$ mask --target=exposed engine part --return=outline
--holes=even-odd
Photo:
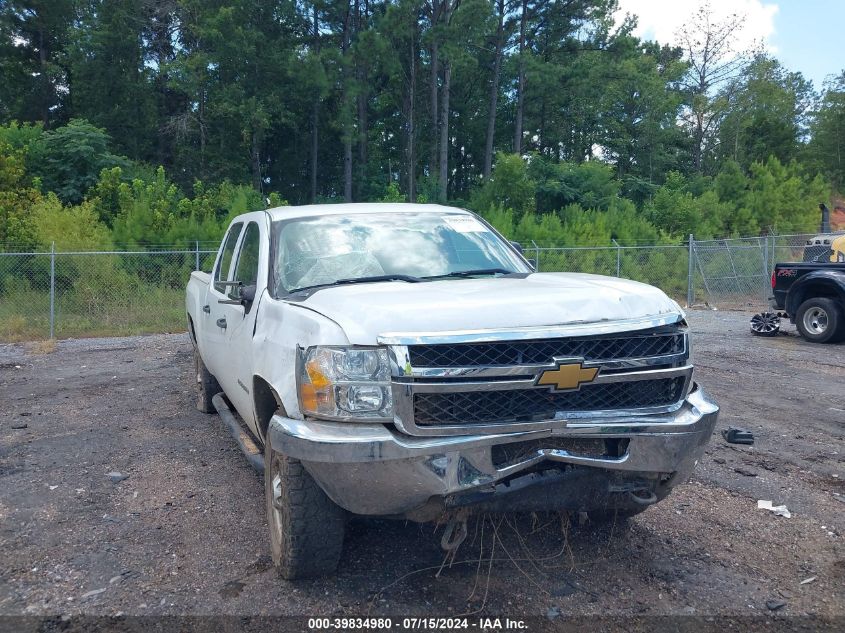
[[[778,334],[780,330],[780,318],[778,314],[770,312],[755,314],[751,319],[751,330],[752,334],[760,336],[774,336]]]

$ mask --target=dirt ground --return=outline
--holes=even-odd
[[[100,614],[297,615],[538,616],[547,622],[565,616],[761,616],[776,622],[795,616],[811,628],[845,624],[845,345],[815,347],[793,333],[768,340],[749,335],[747,314],[699,311],[690,313],[697,376],[723,407],[718,430],[690,482],[624,526],[564,525],[559,517],[484,517],[472,527],[454,565],[441,569],[440,532],[430,525],[359,519],[351,523],[338,575],[329,579],[292,583],[278,579],[270,562],[261,477],[252,470],[217,416],[195,411],[190,342],[185,334],[64,341],[53,351],[22,345],[0,345],[0,615]],[[752,430],[757,440],[753,447],[727,444],[717,432],[731,424]],[[790,519],[756,508],[760,499],[788,506]],[[129,477],[116,484],[106,476],[113,470]]]

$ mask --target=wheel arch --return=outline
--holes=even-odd
[[[259,375],[253,376],[253,393],[254,409],[256,421],[256,427],[259,433],[261,442],[265,442],[266,435],[270,421],[275,413],[281,410],[282,414],[285,414],[285,407],[279,395],[269,382]]]
[[[845,281],[836,280],[828,276],[817,276],[811,274],[796,282],[790,290],[787,297],[785,307],[793,322],[797,317],[797,310],[806,300],[816,297],[825,297],[840,301],[845,309]]]
[[[196,347],[197,345],[197,340],[194,323],[190,313],[187,313],[187,319],[188,331],[190,339],[192,343]]]

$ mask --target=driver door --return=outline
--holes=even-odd
[[[231,281],[240,282],[243,288],[254,288],[254,300],[240,303],[219,303],[219,309],[225,328],[225,348],[228,352],[224,361],[226,368],[222,373],[226,376],[225,392],[246,424],[255,432],[253,397],[253,339],[256,315],[261,298],[266,287],[268,247],[269,242],[265,214],[261,213],[246,221],[235,257]],[[235,301],[239,294],[237,287],[228,287],[229,301]]]

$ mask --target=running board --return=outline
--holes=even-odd
[[[263,452],[255,443],[248,433],[239,422],[235,414],[228,405],[223,393],[218,393],[212,399],[212,403],[252,467],[260,473],[264,473],[264,463]]]

